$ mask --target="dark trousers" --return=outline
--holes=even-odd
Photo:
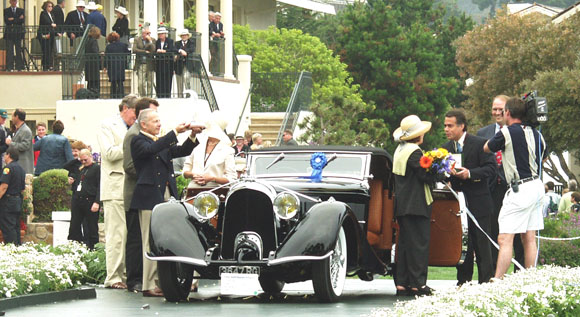
[[[124,84],[123,80],[113,80],[115,81],[111,81],[111,98],[123,98],[124,96]]]
[[[5,195],[0,201],[0,229],[3,235],[4,243],[12,243],[17,245],[21,245],[20,226],[20,218],[22,206],[22,198],[17,196],[9,196]]]
[[[88,81],[87,82],[87,86],[88,90],[92,91],[92,92],[96,93],[98,99],[100,96],[100,80],[90,80]]]
[[[163,63],[157,66],[156,79],[156,93],[158,98],[171,98],[171,92],[173,72],[171,68],[171,64]]]
[[[5,39],[6,47],[6,70],[12,70],[14,69],[19,70],[23,70],[22,44],[22,40]]]
[[[53,38],[52,37],[48,39],[40,39],[40,41],[42,52],[42,68],[45,72],[46,71],[53,67],[53,59],[54,43],[55,43]]]
[[[428,269],[430,231],[430,219],[425,216],[405,216],[397,217],[399,228],[399,237],[397,249],[396,285],[414,288],[420,288],[426,284]]]
[[[95,197],[85,197],[74,195],[71,202],[71,218],[68,239],[80,242],[86,244],[89,249],[94,249],[94,245],[98,242],[98,226],[99,212],[91,212],[91,207]]]
[[[139,215],[138,211],[130,209],[130,210],[126,212],[127,237],[126,246],[126,263],[127,285],[129,289],[133,288],[139,284],[142,284],[143,270],[143,258],[142,245],[141,232],[139,220]]]
[[[492,247],[490,242],[483,232],[479,230],[471,219],[468,219],[468,247],[465,260],[464,260],[463,264],[457,266],[457,277],[459,285],[472,280],[473,273],[474,255],[475,254],[478,270],[478,282],[483,283],[488,282],[495,273],[491,252]],[[475,217],[482,229],[489,233],[490,227],[490,216],[486,216],[482,217]]]

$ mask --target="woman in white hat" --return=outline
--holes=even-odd
[[[127,44],[129,43],[129,30],[128,26],[129,24],[127,16],[128,16],[128,12],[126,8],[120,6],[115,8],[115,12],[117,19],[115,23],[112,28],[113,31],[119,34],[120,38],[120,42]]]
[[[432,291],[426,284],[428,267],[431,209],[432,198],[430,184],[434,183],[434,176],[427,173],[420,163],[423,152],[419,146],[423,141],[424,135],[431,129],[431,122],[421,121],[417,115],[409,115],[402,120],[400,126],[393,134],[395,141],[400,142],[393,157],[393,172],[395,176],[396,195],[395,200],[395,214],[399,227],[399,240],[397,250],[397,267],[395,279],[398,296],[430,295]]]

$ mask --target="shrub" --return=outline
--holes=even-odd
[[[182,176],[184,175],[180,175],[176,178],[177,190],[178,190],[177,192],[179,196],[178,198],[183,198],[182,195],[183,195],[183,191],[188,185],[190,181],[191,180],[189,180]]]
[[[70,206],[72,193],[70,186],[68,183],[68,172],[63,169],[53,169],[44,172],[33,181],[33,199],[34,213],[36,217],[34,221],[43,222],[49,222],[51,219],[51,212],[61,210],[70,210]]]
[[[580,239],[575,240],[561,241],[540,240],[540,248],[539,263],[543,265],[546,264],[551,264],[563,266],[580,266]],[[574,213],[558,215],[556,218],[549,218],[545,219],[544,224],[545,229],[541,232],[541,236],[555,238],[567,238],[580,236],[580,215]]]

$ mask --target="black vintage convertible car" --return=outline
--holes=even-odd
[[[280,293],[286,283],[312,280],[315,296],[325,302],[335,301],[341,296],[346,276],[355,276],[370,282],[376,274],[382,275],[393,274],[396,267],[397,224],[393,217],[394,181],[391,171],[392,163],[391,156],[382,149],[361,147],[328,146],[324,147],[277,147],[251,152],[248,158],[246,173],[236,182],[221,188],[193,193],[193,197],[179,201],[173,199],[154,208],[151,220],[150,252],[147,257],[158,262],[158,274],[160,285],[168,301],[179,301],[188,298],[195,269],[202,279],[219,279],[226,275],[256,274],[264,293]],[[459,203],[449,191],[435,190],[431,231],[430,266],[454,266],[462,261],[465,250],[465,233],[461,221]],[[320,181],[312,176],[313,169],[321,170]],[[323,165],[317,167],[315,160]]]

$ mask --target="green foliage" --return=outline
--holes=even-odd
[[[413,12],[418,8],[423,8],[424,4],[419,1],[380,1],[369,1],[368,5],[358,3],[348,7],[339,16],[340,22],[336,52],[341,55],[341,60],[346,63],[355,83],[360,84],[363,101],[376,104],[376,109],[372,114],[371,119],[383,119],[389,131],[394,131],[399,125],[401,118],[411,114],[417,114],[424,120],[433,121],[433,127],[426,137],[425,144],[427,148],[440,145],[444,139],[442,121],[443,114],[449,109],[451,99],[457,94],[458,84],[454,78],[441,76],[444,68],[443,58],[435,32],[428,24],[434,25],[434,12]],[[386,138],[387,149],[393,151],[396,146],[391,138]]]
[[[189,16],[184,21],[184,27],[188,29],[190,33],[192,33],[196,31],[196,13],[195,6],[192,6],[189,11],[188,14]]]
[[[180,195],[180,198],[184,198],[182,197],[181,196],[182,194],[184,189],[187,188],[187,187],[190,182],[191,181],[182,176],[184,175],[180,175],[176,178],[177,190],[179,195]]]
[[[580,266],[580,240],[562,241],[557,241],[541,240],[540,248],[539,263],[543,265],[552,264],[562,266],[571,266],[575,267]],[[560,214],[554,218],[546,218],[544,222],[544,230],[540,232],[543,237],[567,238],[580,236],[580,215],[576,213],[570,214]]]
[[[299,30],[290,30],[271,27],[266,30],[252,30],[247,26],[234,25],[234,41],[235,49],[238,54],[249,55],[253,56],[252,69],[254,73],[299,73],[304,70],[312,73],[313,85],[312,100],[318,102],[333,95],[339,95],[356,100],[361,100],[356,91],[358,86],[351,84],[352,80],[346,70],[346,66],[317,38],[306,34]],[[275,91],[280,89],[277,82],[272,81],[270,88],[264,88],[265,90]],[[287,92],[288,96],[292,93],[290,88]]]
[[[107,274],[106,269],[106,262],[105,245],[102,243],[97,243],[94,248],[94,250],[87,253],[82,256],[82,261],[87,265],[87,271],[83,279],[82,283],[103,284]]]
[[[33,203],[34,207],[35,221],[40,222],[51,222],[51,212],[54,211],[70,210],[70,207],[72,192],[68,183],[68,171],[61,169],[53,169],[44,172],[34,179],[33,184]]]
[[[327,100],[313,104],[311,107],[314,116],[306,119],[300,128],[306,128],[306,132],[300,141],[319,144],[337,144],[367,146],[374,145],[382,148],[386,139],[389,139],[389,132],[382,120],[369,118],[376,107],[367,104],[361,101],[351,100],[345,98],[341,96],[334,96]]]

